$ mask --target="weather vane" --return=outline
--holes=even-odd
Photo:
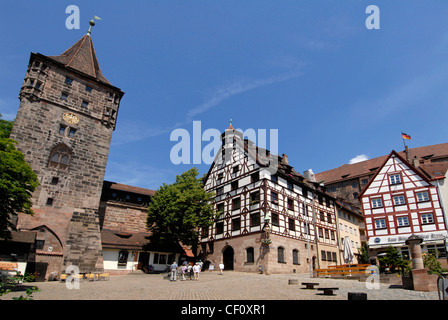
[[[95,27],[95,21],[93,20],[103,20],[100,17],[96,16],[94,16],[89,22],[90,27],[89,28],[87,34],[88,35],[90,36],[91,34],[91,29],[94,25]]]

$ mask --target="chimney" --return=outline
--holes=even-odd
[[[289,165],[289,163],[288,156],[285,154],[283,154],[282,157],[282,163],[287,164],[285,165]]]
[[[408,146],[405,146],[405,149],[406,159],[409,163],[411,162],[410,157],[409,150]]]
[[[413,161],[412,163],[415,168],[418,168],[419,166],[419,160],[417,156],[414,156]]]

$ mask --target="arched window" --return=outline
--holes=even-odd
[[[252,247],[250,247],[246,249],[246,262],[254,262],[254,248]]]
[[[296,249],[295,248],[292,252],[293,258],[293,264],[297,265],[300,264],[299,261],[299,251]]]
[[[60,169],[65,169],[67,168],[69,164],[71,151],[70,150],[65,144],[60,144],[53,148],[53,149],[50,154],[49,165],[49,167],[52,167]]]
[[[285,263],[284,254],[284,248],[282,247],[278,247],[277,252],[278,250],[278,262],[281,263]]]

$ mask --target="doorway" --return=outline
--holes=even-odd
[[[149,264],[149,260],[150,254],[149,252],[140,252],[139,255],[138,261],[138,265],[142,271],[146,273],[148,269]]]
[[[233,270],[234,268],[234,251],[232,247],[231,246],[227,246],[223,251],[223,257],[224,269],[227,270]]]

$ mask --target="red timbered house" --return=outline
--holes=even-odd
[[[409,257],[409,252],[405,240],[414,233],[424,239],[422,246],[423,251],[433,252],[446,263],[446,253],[447,221],[437,185],[433,185],[432,180],[421,169],[412,165],[396,152],[392,151],[385,161],[359,195],[362,206],[366,229],[367,241],[371,254],[376,255],[386,251],[389,246],[397,247],[401,254]]]
[[[217,216],[212,226],[207,230],[202,230],[201,247],[201,255],[206,265],[224,263],[226,269],[231,269],[240,271],[274,273],[309,272],[316,268],[337,264],[338,260],[338,236],[337,236],[334,198],[325,193],[317,183],[309,181],[299,174],[289,165],[287,156],[271,155],[267,150],[256,147],[252,148],[249,140],[244,140],[242,134],[230,126],[223,135],[223,154],[217,155],[205,179],[205,189],[216,193],[214,200]],[[279,162],[274,171],[267,164],[274,160]],[[225,156],[226,151],[231,156]]]

